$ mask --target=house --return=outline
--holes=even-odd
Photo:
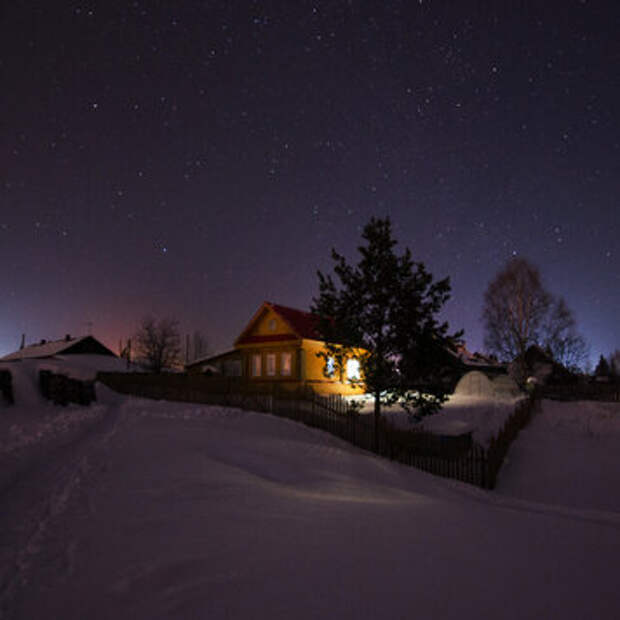
[[[188,374],[196,374],[215,375],[229,377],[242,377],[241,356],[241,352],[237,350],[232,350],[213,356],[202,357],[186,364],[185,368]]]
[[[560,384],[573,383],[578,379],[573,374],[562,365],[556,362],[553,358],[550,352],[545,350],[538,345],[531,345],[526,351],[523,356],[518,356],[510,365],[510,373],[516,377],[525,370],[526,375],[539,384]]]
[[[17,351],[0,358],[1,362],[10,361],[15,361],[27,359],[38,359],[49,358],[61,355],[99,355],[117,357],[111,350],[106,347],[92,336],[86,336],[74,338],[67,334],[64,339],[53,341],[42,340],[38,343],[22,347]]]
[[[467,348],[465,343],[460,343],[452,354],[457,361],[462,374],[473,371],[478,371],[483,373],[490,379],[507,374],[508,370],[507,364],[499,363],[496,358],[479,352],[471,353]]]
[[[325,375],[325,360],[316,354],[324,350],[324,342],[317,330],[319,318],[311,313],[265,301],[259,308],[234,343],[234,350],[220,355],[195,361],[186,366],[188,373],[207,372],[219,369],[224,376],[240,376],[251,382],[262,383],[277,383],[284,387],[311,386],[317,393],[350,395],[363,393],[364,386],[350,382],[359,378],[359,362],[354,359],[348,360],[345,376],[341,377],[332,372],[330,376]]]

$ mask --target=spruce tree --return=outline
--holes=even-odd
[[[423,262],[414,262],[408,248],[399,256],[394,252],[397,242],[393,239],[390,220],[372,218],[362,232],[363,243],[358,249],[361,257],[358,265],[349,265],[342,255],[332,250],[335,277],[318,272],[319,294],[313,301],[312,311],[320,317],[319,330],[326,343],[325,350],[319,354],[325,361],[326,374],[334,372],[346,377],[346,364],[353,357],[360,362],[360,381],[374,398],[375,429],[378,425],[382,406],[398,402],[417,419],[440,409],[446,398],[446,388],[440,377],[452,358],[448,350],[453,349],[463,333],[448,334],[449,324],[437,320],[437,315],[450,296],[449,278],[435,282]]]
[[[595,376],[602,377],[610,377],[610,367],[608,362],[606,358],[601,354],[598,362],[594,372]]]

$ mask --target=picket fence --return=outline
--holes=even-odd
[[[498,473],[510,444],[533,415],[536,402],[534,397],[521,399],[498,434],[486,449],[472,441],[471,434],[456,436],[439,435],[428,432],[398,429],[383,418],[375,425],[374,414],[360,414],[344,399],[338,395],[322,396],[306,386],[287,387],[274,384],[251,384],[247,381],[184,375],[155,375],[132,373],[99,373],[98,380],[117,392],[150,398],[227,406],[268,413],[323,430],[360,448],[403,464],[415,467],[433,474],[458,480],[487,489],[494,489]]]
[[[606,383],[581,383],[565,385],[545,385],[537,387],[537,397],[556,400],[571,401],[582,400],[616,402],[620,402],[620,384],[616,382],[610,382]]]

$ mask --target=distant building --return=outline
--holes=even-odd
[[[518,377],[520,372],[525,372],[527,376],[532,378],[537,384],[553,384],[572,383],[576,381],[576,376],[559,363],[555,362],[551,354],[538,345],[530,345],[523,356],[518,356],[510,365],[510,373],[514,376]]]
[[[490,378],[501,375],[505,375],[508,370],[508,365],[501,363],[493,356],[477,352],[472,353],[467,349],[464,343],[456,347],[456,351],[451,353],[458,362],[462,372],[477,371],[481,372]]]
[[[0,358],[1,362],[29,359],[37,359],[50,358],[59,355],[99,355],[117,357],[111,350],[106,347],[92,336],[86,336],[74,338],[67,334],[63,340],[47,341],[43,340],[38,343],[25,346],[17,351]]]

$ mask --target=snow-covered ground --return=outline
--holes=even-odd
[[[55,406],[40,395],[38,384],[38,370],[49,369],[71,376],[94,377],[91,365],[95,356],[80,356],[80,363],[66,363],[62,368],[60,359],[53,362],[46,360],[29,360],[0,364],[0,369],[7,369],[11,371],[15,406],[8,406],[0,394],[0,491],[33,462],[43,458],[46,453],[78,438],[94,423],[102,418],[108,412],[108,407],[98,403],[87,408],[74,405],[64,408]],[[102,363],[107,364],[106,357]]]
[[[517,402],[526,396],[522,395],[517,397],[509,396],[495,396],[491,398],[458,394],[453,394],[443,405],[440,411],[417,422],[412,419],[407,412],[397,405],[383,409],[382,413],[396,427],[406,429],[414,429],[418,428],[435,433],[449,435],[458,435],[471,432],[475,442],[483,446],[487,446],[492,437],[497,436],[507,418],[513,413]],[[362,414],[370,414],[373,410],[373,401],[367,397],[361,410]]]
[[[0,617],[19,619],[266,618],[519,618],[620,618],[620,591],[616,583],[620,561],[620,505],[595,501],[584,491],[560,492],[559,486],[573,484],[564,471],[577,471],[584,454],[567,446],[617,445],[618,405],[587,405],[585,424],[582,405],[549,403],[517,440],[509,454],[509,467],[500,474],[499,492],[487,492],[375,457],[320,431],[270,415],[223,408],[120,397],[98,385],[98,404],[81,412],[101,411],[80,440],[50,452],[39,466],[35,463],[0,493]],[[562,459],[565,465],[543,475],[547,487],[531,479],[542,464],[537,447]],[[581,476],[599,475],[611,452],[591,449]],[[30,410],[17,404],[10,416],[30,415],[46,421],[50,406],[42,404]],[[617,450],[616,466],[608,471],[618,489],[620,454]],[[595,491],[608,495],[609,489],[592,481]]]
[[[591,401],[569,403],[553,401],[543,401],[540,413],[535,416],[531,424],[522,431],[518,440],[514,443],[500,472],[498,491],[509,496],[581,509],[620,512],[620,404]]]
[[[513,397],[499,397],[487,398],[463,395],[452,395],[438,414],[433,415],[422,421],[422,425],[426,430],[437,433],[456,433],[461,429],[472,432],[472,436],[475,442],[483,446],[487,446],[492,438],[498,435],[506,420],[514,411],[517,404],[525,396]]]

